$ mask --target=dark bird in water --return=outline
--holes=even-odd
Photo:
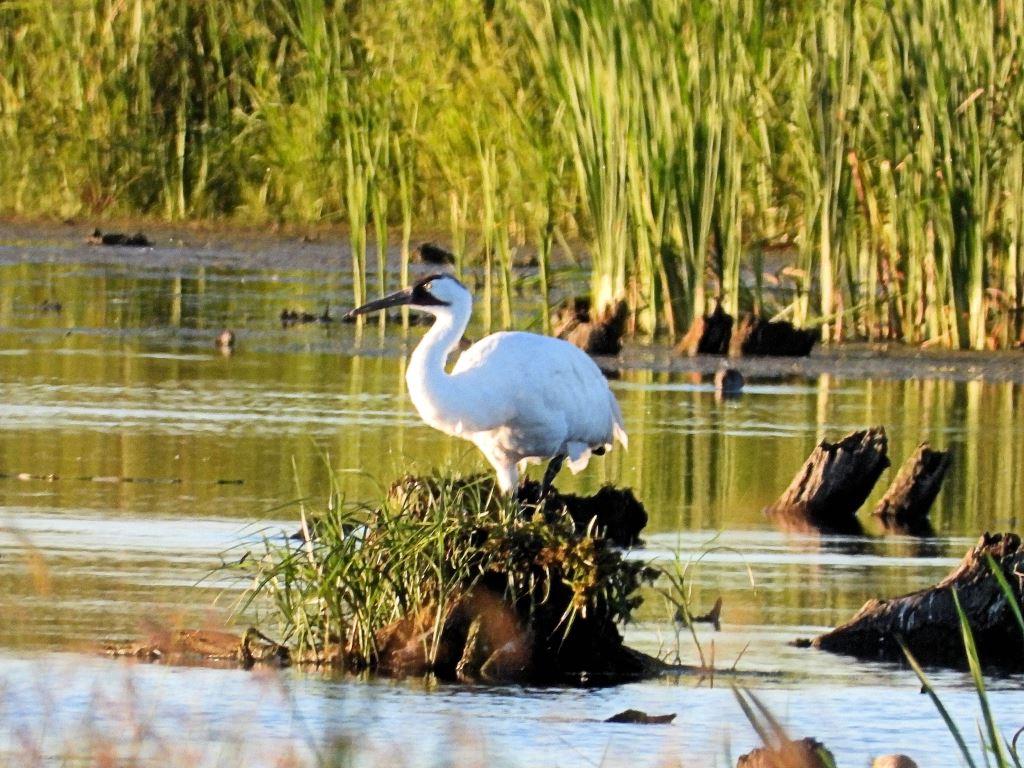
[[[720,399],[737,397],[741,394],[744,383],[744,378],[740,372],[733,368],[721,368],[715,373],[714,380],[716,397]]]
[[[100,229],[96,228],[92,234],[86,238],[86,242],[92,245],[146,247],[154,245],[144,234],[140,232],[130,235],[122,233],[103,233]]]
[[[426,263],[437,265],[450,265],[455,264],[456,259],[454,254],[432,243],[423,243],[417,248],[416,252],[420,261]]]
[[[472,294],[452,275],[438,274],[424,278],[414,285],[354,309],[351,314],[361,314],[406,305],[434,315],[434,322],[410,357],[406,375],[409,395],[420,416],[432,427],[474,443],[494,467],[501,490],[514,494],[524,464],[550,459],[542,486],[545,494],[564,461],[574,473],[584,468],[592,454],[601,455],[617,440],[625,446],[627,439],[619,406],[599,368],[587,354],[566,341],[531,333],[501,332],[488,335],[461,354],[449,374],[446,361],[461,341],[472,312]]]
[[[41,302],[38,306],[39,313],[51,313],[58,314],[62,312],[62,303],[55,300],[48,299]]]

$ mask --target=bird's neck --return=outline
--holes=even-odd
[[[421,415],[430,425],[437,426],[435,420],[457,409],[460,399],[454,379],[446,373],[447,360],[452,351],[458,346],[469,320],[472,307],[453,307],[442,313],[437,314],[435,321],[412,353],[406,375],[409,392],[414,404]]]

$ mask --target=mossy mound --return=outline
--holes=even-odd
[[[658,575],[647,564],[625,558],[597,515],[582,523],[580,511],[619,498],[643,511],[630,492],[603,490],[590,499],[574,497],[576,517],[558,494],[542,505],[498,495],[489,477],[402,477],[378,508],[350,505],[335,496],[318,515],[304,517],[300,539],[265,540],[263,552],[243,559],[240,567],[254,579],[248,601],[271,606],[260,626],[267,633],[276,622],[281,643],[289,648],[293,658],[397,674],[436,674],[439,678],[496,682],[570,683],[612,681],[652,674],[663,668],[659,661],[624,647],[619,629],[640,603],[639,589]],[[605,515],[606,520],[637,518],[635,510]],[[639,530],[628,535],[628,526],[617,532],[632,542]]]

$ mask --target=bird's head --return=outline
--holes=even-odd
[[[446,274],[434,274],[420,280],[411,286],[353,309],[348,313],[349,317],[386,309],[390,307],[404,305],[436,315],[446,312],[450,308],[468,308],[471,303],[471,296],[468,290],[453,276]]]

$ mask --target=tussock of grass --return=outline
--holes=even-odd
[[[581,530],[563,510],[543,512],[496,494],[491,479],[437,475],[422,479],[404,479],[375,508],[348,503],[335,491],[323,510],[301,516],[301,534],[290,539],[271,538],[237,566],[253,580],[242,607],[259,607],[261,628],[274,631],[297,659],[400,673],[434,673],[447,678],[575,680],[584,675],[631,675],[649,671],[654,661],[624,649],[617,626],[628,621],[640,601],[638,589],[657,574],[645,564],[627,559],[591,526]]]

